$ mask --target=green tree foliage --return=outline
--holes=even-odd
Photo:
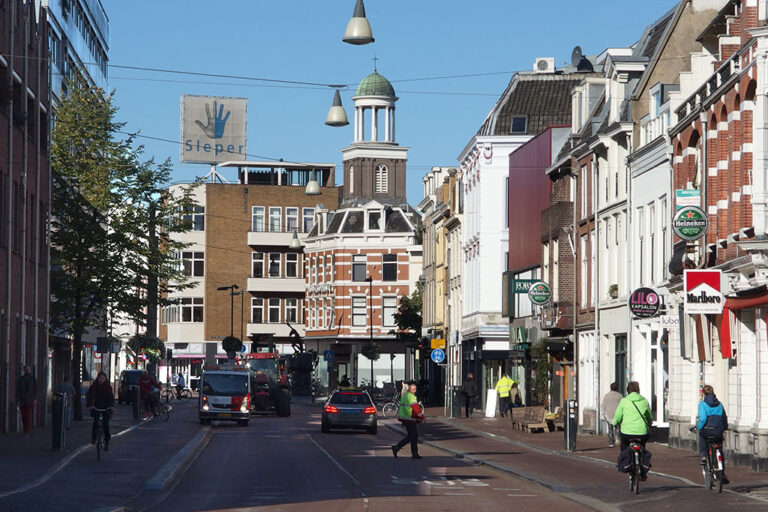
[[[134,148],[134,136],[121,134],[124,124],[115,120],[117,112],[110,95],[76,77],[68,82],[68,94],[55,112],[55,125],[51,135],[51,163],[53,179],[51,237],[51,322],[54,333],[72,338],[73,345],[71,374],[75,388],[80,386],[83,335],[91,328],[110,329],[108,319],[117,314],[141,324],[146,324],[148,310],[155,312],[169,291],[168,287],[149,289],[160,280],[175,279],[187,286],[174,253],[182,247],[162,234],[157,234],[157,219],[171,218],[171,230],[182,231],[189,228],[181,216],[172,214],[191,204],[190,190],[180,197],[171,197],[164,189],[170,177],[170,165],[141,161],[142,147]],[[75,401],[75,418],[81,419],[80,402]]]
[[[419,282],[410,297],[406,296],[401,297],[397,313],[393,314],[398,332],[398,336],[401,341],[405,342],[406,346],[413,347],[417,345],[421,336],[422,324],[422,286]]]

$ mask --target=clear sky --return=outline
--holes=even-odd
[[[422,198],[421,178],[432,165],[457,165],[457,156],[474,135],[515,70],[531,70],[536,57],[554,57],[557,67],[569,61],[573,46],[580,45],[586,55],[599,54],[604,48],[630,45],[640,37],[644,28],[678,3],[673,0],[551,0],[547,1],[499,0],[364,0],[376,43],[356,47],[340,41],[354,8],[355,0],[102,0],[110,20],[110,64],[329,84],[351,84],[341,94],[351,124],[354,116],[352,97],[355,85],[372,71],[374,56],[378,57],[378,71],[391,80],[398,96],[396,134],[398,144],[408,147],[408,201],[415,206]],[[180,95],[188,94],[248,97],[248,158],[336,163],[338,184],[342,156],[339,150],[352,142],[353,127],[329,128],[323,123],[333,97],[331,88],[274,84],[236,79],[175,75],[111,67],[110,86],[115,89],[120,121],[128,122],[126,129],[151,137],[179,141]],[[190,180],[209,171],[206,165],[179,164],[179,143],[141,139],[149,156],[173,160],[176,180]],[[484,74],[472,77],[412,80],[470,74]],[[223,175],[234,180],[234,170]]]

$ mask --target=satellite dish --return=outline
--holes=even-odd
[[[581,47],[577,45],[578,46],[575,46],[572,52],[571,58],[571,62],[572,66],[577,67],[578,67],[583,57],[582,51]]]

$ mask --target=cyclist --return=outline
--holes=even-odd
[[[182,394],[183,389],[184,391],[185,385],[185,380],[183,374],[179,373],[177,378],[176,381],[176,385],[177,397],[180,401]]]
[[[155,407],[154,388],[160,388],[160,384],[146,371],[142,373],[142,374],[139,380],[139,386],[141,394],[141,397],[145,407],[145,412],[148,416],[151,413],[157,416],[158,414]]]
[[[713,387],[709,385],[702,386],[703,399],[698,405],[698,421],[696,426],[698,430],[698,440],[702,466],[706,466],[707,462],[707,439],[713,439],[722,442],[723,434],[728,427],[728,423],[727,416],[722,404],[715,395]],[[730,483],[723,472],[723,484]]]
[[[627,391],[628,395],[620,400],[614,416],[613,423],[620,433],[620,453],[628,448],[632,439],[638,439],[644,450],[649,436],[649,429],[652,422],[652,417],[648,401],[640,394],[639,383],[635,381],[630,381],[627,386]],[[643,474],[640,480],[645,480],[647,475]]]
[[[112,388],[107,379],[106,373],[102,371],[98,373],[97,378],[90,387],[87,394],[87,407],[89,408],[91,416],[94,418],[92,428],[92,442],[95,446],[99,412],[94,409],[107,409],[107,412],[103,414],[102,423],[104,434],[104,451],[108,450],[111,436],[110,431],[109,422],[114,404],[114,396]]]

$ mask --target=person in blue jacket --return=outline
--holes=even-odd
[[[707,455],[707,447],[706,438],[722,439],[724,431],[728,429],[728,423],[727,416],[722,404],[715,395],[713,387],[709,385],[705,385],[702,389],[704,396],[703,400],[698,404],[698,420],[697,424],[699,444],[702,465],[706,465]]]

